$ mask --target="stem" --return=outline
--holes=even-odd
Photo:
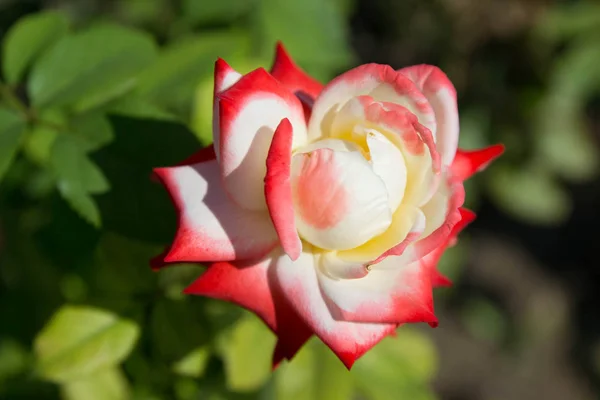
[[[25,104],[14,94],[10,87],[3,83],[0,83],[0,93],[1,97],[5,99],[9,105],[21,113],[26,119],[30,120],[32,116],[29,110]]]

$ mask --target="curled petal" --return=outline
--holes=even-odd
[[[445,286],[447,287],[452,285],[451,281],[437,270],[437,265],[443,254],[448,247],[452,246],[458,235],[465,227],[475,219],[475,215],[472,211],[462,208],[460,210],[461,219],[454,227],[451,233],[447,238],[444,243],[418,261],[430,272],[432,286],[435,287]]]
[[[456,224],[460,222],[462,218],[460,208],[464,202],[465,195],[464,188],[461,182],[455,182],[451,181],[442,183],[441,189],[422,209],[427,218],[427,225],[424,233],[420,239],[409,247],[403,254],[402,257],[405,262],[412,262],[422,258],[443,244],[446,239],[450,236]]]
[[[275,265],[275,269],[277,281],[292,306],[310,328],[340,359],[349,369],[357,359],[382,339],[395,330],[397,324],[375,323],[358,323],[346,321],[341,321],[333,317],[319,286],[315,261],[312,254],[312,249],[306,249],[296,262],[292,262],[287,256],[279,258]]]
[[[371,264],[378,263],[390,255],[401,255],[406,249],[411,244],[420,237],[425,227],[425,217],[421,211],[417,207],[401,206],[393,214],[392,221],[388,229],[380,235],[375,237],[364,244],[349,250],[337,252],[338,257],[348,262],[354,262],[366,264]]]
[[[424,94],[433,108],[435,114],[437,131],[436,130],[437,147],[442,159],[443,165],[450,165],[455,155],[458,143],[459,131],[459,121],[456,95],[456,91],[452,83],[446,75],[437,67],[430,65],[417,65],[397,70],[402,74],[406,76],[412,80],[420,91]]]
[[[312,116],[309,125],[309,136],[310,142],[322,136],[329,136],[330,132],[331,117],[351,99],[360,96],[370,96],[377,101],[387,102],[406,107],[411,112],[417,116],[419,123],[427,127],[435,137],[436,127],[435,114],[426,98],[409,78],[386,65],[372,64],[366,64],[353,69],[339,76],[330,82],[323,90],[315,102],[312,112]]]
[[[216,150],[215,155],[218,160],[220,157],[220,131],[219,114],[220,116],[219,105],[217,99],[217,95],[230,87],[238,81],[242,76],[242,75],[229,66],[223,59],[219,58],[215,63],[214,74],[213,107],[213,119],[212,123],[213,135],[213,144]]]
[[[277,43],[276,47],[275,58],[273,65],[271,69],[271,74],[289,90],[293,93],[297,94],[302,100],[310,100],[310,107],[322,89],[323,85],[308,75],[300,68],[296,64],[289,55],[281,43]]]
[[[420,205],[427,201],[435,191],[439,173],[441,169],[441,162],[431,131],[418,122],[417,116],[404,107],[397,104],[376,101],[371,96],[359,96],[348,101],[334,117],[331,126],[331,134],[335,137],[345,138],[350,133],[352,139],[358,142],[364,142],[368,148],[369,134],[375,132],[380,133],[401,151],[407,173],[406,182],[404,186],[402,202],[408,204]],[[390,176],[395,172],[393,168],[387,172]],[[398,173],[398,180],[402,179],[401,169]]]
[[[407,168],[401,151],[395,146],[383,135],[376,131],[372,131],[367,134],[367,144],[374,172],[382,179],[387,189],[389,205],[391,210],[396,210],[402,200],[406,186],[407,176]]]
[[[293,134],[291,125],[288,119],[283,119],[276,130],[269,151],[266,162],[265,196],[270,216],[283,248],[293,261],[298,258],[302,249],[302,244],[296,228],[290,176],[291,171],[292,147]]]
[[[278,244],[277,236],[266,212],[255,212],[242,209],[228,199],[223,189],[219,175],[219,166],[216,159],[198,164],[156,169],[155,173],[168,191],[178,211],[179,217],[179,225],[173,244],[164,257],[164,262],[185,262],[226,261],[264,256]]]
[[[296,217],[296,225],[301,236],[308,241],[324,249],[347,249],[355,247],[386,230],[391,221],[391,212],[389,208],[385,184],[373,171],[370,165],[359,152],[334,151],[330,149],[323,148],[307,153],[301,153],[294,156],[292,166],[292,186]]]
[[[496,144],[483,149],[473,150],[464,150],[458,149],[451,167],[453,175],[456,179],[463,181],[469,178],[476,173],[486,168],[493,160],[501,155],[504,151],[504,146],[501,144]]]
[[[267,72],[263,69],[257,69],[243,77],[231,87],[218,95],[220,134],[220,161],[222,178],[227,192],[236,203],[245,208],[252,210],[262,210],[266,209],[263,181],[266,171],[265,161],[276,128],[282,119],[287,118],[291,123],[293,132],[292,149],[306,143],[306,128],[301,104],[298,99]]]
[[[334,303],[330,306],[334,315],[345,321],[400,324],[414,322],[438,323],[434,313],[430,270],[417,262],[405,266],[397,257],[391,256],[380,263],[372,266],[370,272],[364,277],[360,279],[333,279],[323,272],[323,267],[318,272],[319,283],[325,296]]]

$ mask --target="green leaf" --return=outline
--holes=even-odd
[[[56,177],[58,189],[61,195],[80,216],[96,227],[100,226],[100,214],[97,206],[90,194],[97,194],[106,192],[110,186],[103,173],[88,157],[80,146],[76,138],[62,133],[55,141],[52,147],[50,158],[50,165]]]
[[[536,166],[529,166],[514,168],[503,165],[499,165],[486,172],[488,176],[486,181],[492,194],[492,199],[503,209],[514,216],[534,224],[553,225],[561,223],[567,219],[570,214],[572,205],[568,194],[551,176],[548,171]]]
[[[78,380],[66,383],[62,387],[62,392],[64,400],[127,400],[131,398],[130,395],[129,383],[123,373],[117,368],[108,368],[100,371],[91,376]]]
[[[349,400],[353,398],[354,390],[354,379],[345,367],[330,349],[317,339],[308,342],[290,362],[284,362],[275,373],[275,384],[276,398],[295,400]]]
[[[96,198],[103,214],[103,227],[129,237],[162,244],[171,240],[175,230],[176,218],[173,206],[164,188],[159,184],[151,180],[152,168],[175,165],[195,152],[200,146],[193,134],[182,125],[173,122],[116,117],[111,117],[115,140],[92,156],[106,175],[111,185],[111,191]]]
[[[111,142],[113,136],[112,127],[108,118],[101,113],[96,111],[77,115],[72,119],[70,127],[75,137],[77,138],[81,148],[86,151],[93,151],[98,149]]]
[[[230,22],[251,11],[255,7],[257,0],[231,0],[209,1],[183,0],[182,7],[182,14],[184,19],[194,24],[198,24],[216,22]]]
[[[37,372],[43,378],[59,383],[71,382],[90,377],[94,374],[107,368],[115,366],[124,360],[130,352],[137,341],[139,330],[135,323],[103,310],[91,307],[66,305],[59,309],[35,339],[34,347],[38,360]]]
[[[39,119],[45,122],[34,125],[27,134],[23,149],[26,156],[33,162],[41,166],[47,166],[50,160],[51,151],[60,131],[65,131],[68,124],[68,117],[64,112],[55,109],[51,109],[44,112],[40,113]]]
[[[259,29],[261,49],[264,56],[272,56],[276,41],[282,41],[297,63],[319,79],[330,79],[332,74],[352,61],[352,56],[347,42],[345,20],[340,8],[331,1],[323,0],[289,1],[271,0],[260,0],[255,10],[256,14],[256,22]]]
[[[465,327],[469,330],[472,335],[478,339],[487,341],[497,345],[506,338],[509,324],[507,317],[499,308],[499,307],[490,301],[484,298],[478,298],[476,297],[469,300],[462,311],[462,315]]]
[[[578,35],[584,35],[593,32],[597,32],[600,25],[600,7],[597,3],[584,1],[570,4],[556,5],[547,8],[546,12],[542,14],[537,23],[534,32],[544,38],[556,41]]]
[[[161,358],[171,363],[181,359],[202,343],[208,341],[208,330],[206,324],[201,324],[198,320],[199,315],[190,298],[185,298],[180,300],[163,300],[155,304],[152,313],[150,323],[151,335],[153,344]]]
[[[230,335],[222,344],[221,351],[224,361],[228,388],[233,391],[251,391],[260,388],[269,378],[271,371],[271,352],[275,345],[275,338],[267,326],[254,315],[247,315],[234,326]]]
[[[276,399],[297,400],[320,400],[315,397],[315,377],[317,364],[316,363],[316,348],[311,340],[295,355],[291,362],[284,362],[275,372],[275,383]]]
[[[26,71],[39,55],[67,33],[68,27],[68,22],[64,14],[51,11],[31,15],[21,19],[10,29],[5,38],[3,45],[3,69],[5,78],[9,84],[16,84],[22,77]]]
[[[107,24],[97,25],[82,32],[65,37],[41,57],[33,68],[28,87],[34,105],[39,107],[56,106],[73,104],[80,109],[89,108],[120,94],[133,86],[137,74],[155,59],[156,51],[154,42],[147,34],[122,27]]]
[[[435,399],[434,395],[429,388],[429,383],[437,369],[437,360],[435,348],[427,337],[413,329],[403,327],[397,331],[397,337],[389,337],[383,340],[354,364],[352,372],[360,390],[370,400],[387,400],[392,392],[396,398],[416,399]]]
[[[8,169],[17,153],[21,144],[26,124],[22,117],[11,110],[3,108],[0,108],[0,181]]]
[[[212,74],[215,60],[219,57],[227,59],[234,55],[246,52],[249,47],[247,36],[238,33],[206,32],[203,36],[191,37],[178,41],[164,50],[157,61],[144,72],[140,77],[138,93],[143,96],[155,100],[158,104],[177,105],[186,104],[190,102],[193,96],[196,85],[204,78]]]
[[[79,216],[98,229],[101,225],[101,217],[99,208],[93,198],[87,193],[80,188],[71,186],[64,182],[58,182],[58,189],[61,196]]]
[[[541,160],[556,173],[567,179],[580,182],[592,179],[598,172],[600,165],[600,155],[591,134],[586,127],[585,107],[589,99],[600,91],[600,72],[597,67],[600,62],[600,50],[597,45],[597,40],[592,41],[587,39],[579,41],[561,56],[553,69],[550,80],[549,92],[538,106],[535,116],[535,144]]]
[[[88,157],[80,146],[77,139],[63,134],[57,138],[52,148],[50,161],[52,168],[56,175],[59,185],[71,187],[76,191],[80,191],[86,193],[98,194],[106,192],[110,187],[108,182],[101,171]]]
[[[200,378],[203,374],[206,368],[210,355],[210,349],[206,346],[202,346],[194,350],[173,365],[173,371],[180,375],[196,378]]]

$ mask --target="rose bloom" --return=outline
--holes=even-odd
[[[179,215],[179,225],[173,244],[152,263],[156,267],[179,262],[201,262],[209,267],[185,292],[234,302],[258,315],[278,337],[272,363],[291,358],[314,333],[350,368],[359,357],[403,323],[422,322],[437,326],[431,288],[451,283],[435,269],[444,250],[455,242],[457,234],[475,215],[462,207],[464,197],[463,181],[500,154],[504,148],[499,145],[476,151],[457,150],[459,124],[455,89],[445,74],[435,66],[421,65],[395,70],[388,65],[368,64],[356,67],[323,86],[299,69],[280,44],[270,73],[261,68],[242,76],[220,58],[215,67],[213,133],[214,145],[203,149],[179,165],[154,170],[172,198]]]

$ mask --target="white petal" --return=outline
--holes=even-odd
[[[407,176],[407,171],[402,152],[382,134],[374,130],[370,130],[367,134],[367,144],[369,148],[372,166],[375,173],[383,180],[388,192],[390,209],[395,211],[401,202],[405,191]]]
[[[329,149],[319,149],[312,152],[296,154],[292,162],[292,186],[296,216],[296,225],[301,236],[310,243],[325,249],[351,249],[364,243],[373,237],[385,231],[391,223],[392,214],[388,204],[387,190],[384,183],[373,171],[367,160],[358,152],[340,152]]]
[[[258,69],[244,76],[227,90],[219,94],[220,132],[220,156],[221,172],[225,187],[232,199],[242,207],[252,210],[266,210],[263,181],[266,173],[266,158],[275,130],[283,118],[288,118],[293,128],[293,139],[292,148],[297,148],[306,144],[306,128],[302,107],[298,99],[264,70]]]
[[[267,212],[255,212],[243,209],[230,201],[222,186],[219,171],[219,166],[216,160],[196,164],[154,170],[168,190],[177,207],[179,214],[179,226],[175,240],[165,260],[171,262],[227,261],[248,258],[259,257],[269,252],[279,242]]]

